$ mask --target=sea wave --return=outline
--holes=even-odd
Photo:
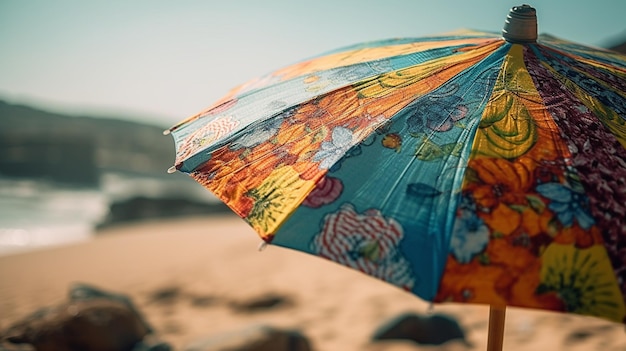
[[[0,255],[3,255],[86,240],[91,236],[94,225],[106,215],[108,210],[108,200],[105,195],[97,189],[74,188],[56,185],[45,181],[0,179]]]
[[[89,240],[94,236],[96,226],[107,217],[112,203],[134,197],[166,197],[174,194],[196,200],[211,202],[217,201],[209,192],[202,189],[200,185],[191,181],[187,182],[175,177],[166,178],[141,176],[124,173],[109,172],[102,175],[99,187],[94,188],[76,187],[41,180],[0,178],[0,256]]]

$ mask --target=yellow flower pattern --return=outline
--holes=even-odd
[[[563,302],[565,311],[595,316],[603,316],[616,322],[621,322],[626,312],[623,298],[616,282],[611,264],[604,248],[599,245],[594,245],[588,248],[580,249],[572,245],[550,244],[542,254],[542,264],[540,274],[540,283],[537,289],[538,294],[556,293]]]

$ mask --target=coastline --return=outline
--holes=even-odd
[[[0,257],[0,330],[41,307],[59,303],[65,299],[70,284],[80,282],[128,295],[162,338],[177,349],[207,336],[239,330],[249,325],[260,324],[299,329],[312,341],[315,350],[411,350],[438,349],[399,342],[370,343],[371,335],[382,323],[404,312],[428,314],[429,304],[406,292],[370,277],[317,257],[270,245],[260,253],[257,248],[261,241],[242,219],[231,216],[209,216],[127,224],[104,229],[90,241]],[[626,350],[626,336],[623,325],[609,323],[593,318],[509,308],[507,312],[504,350],[546,349],[555,350]],[[464,328],[472,349],[481,350],[486,348],[488,306],[444,304],[434,306],[434,312],[454,316]],[[267,295],[280,296],[291,303],[264,312],[243,313],[232,307],[239,303]],[[164,300],[157,297],[168,291],[170,298]],[[458,349],[456,344],[447,349]]]
[[[98,235],[104,227],[116,227],[134,223],[143,223],[150,220],[158,220],[188,217],[192,215],[219,216],[226,214],[234,215],[226,206],[198,184],[188,177],[142,176],[119,170],[118,172],[103,172],[99,186],[81,186],[77,184],[63,184],[47,180],[40,180],[32,178],[9,178],[0,176],[0,256],[43,250],[58,246],[87,241]]]

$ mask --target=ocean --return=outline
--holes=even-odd
[[[99,187],[90,188],[69,186],[42,180],[5,178],[0,178],[0,256],[13,254],[85,241],[94,238],[96,225],[105,219],[113,202],[139,196],[152,197],[185,196],[191,199],[210,202],[217,201],[212,194],[184,175],[166,175],[162,177],[147,177],[124,173],[108,172],[101,176]]]

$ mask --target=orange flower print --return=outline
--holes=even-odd
[[[525,197],[532,185],[532,174],[524,164],[517,162],[512,162],[505,159],[497,158],[477,158],[470,161],[468,170],[474,173],[473,179],[464,185],[464,189],[471,191],[476,202],[482,208],[492,210],[501,203],[509,205],[514,204],[526,204],[527,201]]]
[[[522,224],[522,214],[525,208],[543,205],[531,203],[532,198],[528,199],[532,189],[532,174],[526,165],[520,162],[513,162],[505,159],[480,157],[470,161],[466,182],[463,188],[465,193],[470,193],[475,202],[480,217],[485,220],[491,231],[506,235],[513,233]]]
[[[559,309],[561,305],[559,300],[552,294],[538,295],[535,292],[540,283],[541,259],[525,248],[513,245],[504,238],[490,240],[484,252],[467,263],[460,262],[453,254],[449,255],[437,296],[435,301],[448,301],[499,304],[506,304],[514,306],[540,306],[551,309]]]
[[[252,168],[247,166],[246,162],[240,157],[241,152],[234,152],[227,149],[229,148],[222,148],[213,152],[212,159],[190,174],[195,180],[208,189],[231,208],[236,213],[241,216],[245,216],[249,208],[249,203],[245,195],[247,191],[257,185],[258,178],[252,176]]]

